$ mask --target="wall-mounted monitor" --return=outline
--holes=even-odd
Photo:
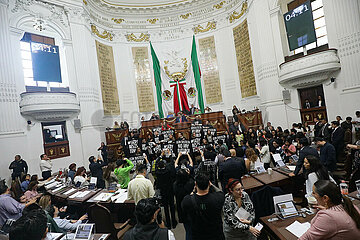
[[[316,41],[316,35],[314,25],[313,17],[312,13],[311,2],[307,1],[294,9],[284,14],[284,18],[287,35],[290,51],[306,45]]]

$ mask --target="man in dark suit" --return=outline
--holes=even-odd
[[[317,117],[314,117],[314,123],[315,121],[314,128],[314,135],[315,137],[319,137],[320,136],[320,132],[322,127],[322,124]]]
[[[294,172],[289,173],[289,176],[294,176],[298,175],[300,171],[303,166],[304,160],[305,157],[309,155],[315,156],[319,158],[319,157],[318,153],[316,149],[309,146],[309,142],[307,138],[301,138],[299,141],[300,148],[299,155],[299,159],[296,163],[296,167]]]
[[[236,134],[237,130],[240,130],[241,133],[245,133],[246,131],[246,130],[245,126],[241,123],[239,125],[239,122],[234,122],[234,124],[230,125],[229,130],[235,134]]]
[[[331,134],[331,142],[334,147],[336,151],[336,157],[337,161],[342,160],[343,155],[344,151],[344,130],[338,125],[340,125],[338,121],[332,121],[331,124],[331,128],[332,126],[333,130]]]
[[[190,111],[190,115],[194,115],[195,111],[195,109],[194,104],[191,104],[191,107],[189,111]]]
[[[322,122],[322,126],[320,131],[320,135],[319,136],[323,138],[327,141],[329,142],[331,139],[330,125],[329,124],[324,118],[321,122]]]
[[[187,122],[187,121],[186,117],[181,113],[183,112],[178,112],[175,122],[176,123],[183,122]]]
[[[336,170],[336,153],[335,149],[333,145],[327,142],[322,138],[315,138],[315,141],[317,145],[320,149],[320,161],[324,167],[325,166],[327,169],[327,170],[331,172]]]
[[[225,150],[224,152],[226,159],[219,167],[219,178],[221,182],[224,191],[225,191],[225,187],[227,183],[230,178],[241,179],[242,176],[247,173],[247,170],[245,165],[245,161],[241,158],[236,157],[236,150],[234,149],[230,149],[230,156],[232,157],[229,157],[229,153]]]

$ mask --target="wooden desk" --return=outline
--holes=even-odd
[[[357,196],[357,193],[359,192],[355,191],[350,193],[349,192],[349,196],[354,198],[360,200],[360,196]]]
[[[243,187],[248,194],[250,194],[255,191],[259,189],[264,186],[264,184],[256,179],[249,175],[247,176],[243,176],[241,179]]]
[[[283,185],[288,181],[290,181],[290,177],[280,173],[276,171],[273,171],[271,175],[267,173],[255,174],[251,176],[266,185],[274,186],[279,186]]]
[[[70,202],[75,203],[81,203],[85,202],[99,192],[103,190],[102,189],[98,189],[90,190],[86,189],[83,189],[79,190],[79,192],[90,191],[90,192],[83,197],[79,198],[78,197],[72,198],[67,198],[67,200],[70,204]]]
[[[273,222],[269,222],[268,219],[272,218],[277,216],[273,215],[260,218],[260,222],[264,225],[263,232],[265,229],[265,232],[269,235],[271,239],[284,240],[294,240],[298,239],[298,238],[287,230],[286,231],[286,227],[290,225],[297,220],[298,222],[302,223],[306,222],[310,222],[315,215],[316,214],[311,214],[313,215],[308,215],[304,218],[300,216],[298,217],[294,217],[283,220],[279,219],[279,220]]]

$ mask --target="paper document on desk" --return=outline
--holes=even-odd
[[[287,166],[291,171],[295,171],[296,167],[297,166],[289,166],[291,165]]]
[[[250,213],[247,212],[244,208],[240,207],[236,213],[235,215],[239,220],[242,219],[246,219],[246,220],[251,216]]]
[[[96,201],[108,201],[113,195],[113,193],[103,193],[99,194],[96,198],[93,199]]]
[[[79,196],[78,194],[77,197],[78,198],[83,198],[84,197],[89,193],[91,192],[87,190],[87,191],[80,192]]]
[[[64,193],[64,195],[68,195],[77,190],[73,188],[69,190]]]
[[[72,195],[68,197],[70,198],[74,198],[79,196],[82,192],[77,192]]]
[[[297,221],[296,221],[289,226],[285,228],[299,239],[310,227],[310,223],[309,222],[301,223]]]
[[[118,189],[115,193],[115,194],[120,193],[121,194],[126,193],[127,189]]]
[[[127,194],[122,194],[116,199],[115,203],[124,203],[125,200],[127,200]]]

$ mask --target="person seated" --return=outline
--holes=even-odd
[[[289,162],[290,161],[290,157],[295,154],[296,154],[296,149],[295,145],[292,144],[292,140],[291,137],[287,137],[282,148],[285,154],[285,162]]]
[[[10,190],[6,184],[4,179],[3,181],[0,181],[0,226],[1,226],[5,223],[7,219],[12,219],[16,220],[20,218],[22,214],[23,209],[27,206],[34,203],[35,202],[34,198],[25,204],[22,204],[17,201],[13,198],[12,198],[10,194]]]
[[[256,162],[260,163],[260,160],[255,151],[253,148],[247,148],[245,151],[246,158],[245,159],[245,165],[248,172],[252,172],[256,171],[255,168],[255,164]]]
[[[319,210],[315,216],[311,221],[311,226],[298,240],[323,239],[331,240],[338,239],[360,239],[360,211],[352,202],[348,197],[342,195],[338,186],[329,180],[318,180],[313,186],[313,195],[317,201],[317,207]]]
[[[74,179],[76,172],[76,165],[77,164],[73,163],[69,165],[68,177],[70,178],[73,183]]]
[[[127,189],[128,185],[130,181],[130,172],[133,168],[134,166],[133,162],[126,158],[125,159],[121,159],[116,161],[117,168],[115,168],[114,172],[117,177],[118,181],[118,182],[120,185],[121,189]]]
[[[223,208],[224,216],[224,234],[226,239],[255,239],[260,235],[260,231],[255,228],[251,225],[255,218],[255,211],[251,200],[248,194],[243,190],[240,180],[231,178],[228,182],[226,186],[228,192],[225,196],[225,200]],[[247,218],[237,218],[236,214],[239,208],[243,208],[247,212],[248,216]]]
[[[170,118],[174,117],[174,116],[173,112],[169,111],[167,117],[165,118]]]
[[[169,230],[165,227],[163,222],[161,219],[161,214],[159,214],[160,210],[160,205],[158,204],[156,199],[152,198],[146,198],[148,199],[143,199],[139,201],[135,208],[135,214],[137,221],[135,227],[126,232],[123,239],[125,240],[140,239],[162,239],[175,240],[174,234]]]
[[[137,173],[136,178],[130,181],[128,185],[128,200],[134,200],[136,205],[141,199],[149,198],[153,197],[155,193],[153,185],[150,180],[145,178],[147,174],[147,166],[144,164],[140,164],[137,168]]]
[[[38,182],[34,181],[29,183],[28,188],[26,192],[24,194],[27,200],[34,199],[32,198],[37,198],[39,194],[37,191],[38,186]]]
[[[22,191],[25,192],[27,191],[28,187],[28,186],[30,182],[31,175],[29,174],[25,174],[27,175],[23,175],[23,177],[22,177],[20,186]]]
[[[116,130],[120,130],[121,128],[118,122],[116,120],[114,123],[113,129]]]
[[[83,167],[79,167],[77,170],[76,175],[75,173],[74,181],[75,185],[79,184],[80,182],[80,186],[84,186],[89,185],[89,179],[90,181],[89,177],[87,177],[86,173],[86,169]]]
[[[69,231],[72,232],[76,230],[78,226],[79,225],[83,222],[82,221],[87,219],[88,217],[86,214],[82,216],[77,220],[73,220],[63,219],[59,216],[60,211],[59,210],[56,206],[50,204],[50,205],[47,209],[49,216],[53,218],[54,221],[60,230],[60,231],[67,232]]]
[[[47,219],[46,215],[42,209],[36,209],[30,211],[25,215],[19,218],[16,222],[11,225],[9,236],[9,240],[39,240],[46,239],[47,231],[48,233]]]
[[[329,180],[333,182],[334,183],[336,183],[334,179],[330,176],[327,170],[321,163],[319,159],[320,158],[310,155],[305,157],[304,162],[304,166],[306,170],[305,178],[306,180],[305,184],[306,186],[306,197],[312,196],[312,188],[315,182],[319,180]]]
[[[199,108],[195,107],[194,114],[194,115],[198,115],[201,114],[201,110]]]

